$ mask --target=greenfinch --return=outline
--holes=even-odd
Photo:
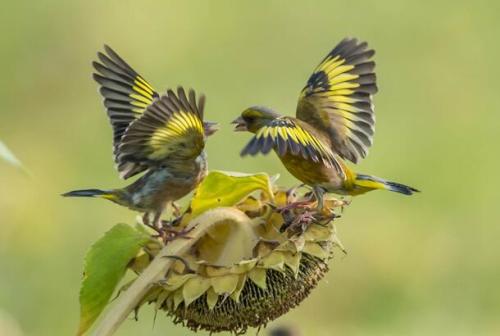
[[[378,189],[384,189],[407,195],[413,194],[417,189],[370,175],[356,173],[348,167],[344,160],[356,163],[367,155],[369,148],[372,144],[375,120],[372,96],[377,92],[375,65],[373,60],[374,50],[368,48],[367,42],[360,42],[356,39],[345,38],[320,62],[300,94],[295,118],[281,115],[269,108],[260,106],[251,107],[243,111],[240,117],[233,121],[236,131],[248,131],[255,134],[241,152],[242,156],[260,153],[267,154],[273,149],[277,154],[288,171],[305,184],[311,186],[318,202],[318,207],[322,208],[324,192],[346,195],[357,195]]]
[[[203,121],[205,98],[202,94],[197,101],[194,90],[187,92],[180,86],[176,92],[169,90],[162,95],[158,94],[144,78],[135,71],[114,51],[105,45],[105,53],[98,52],[99,62],[92,63],[96,71],[93,76],[100,86],[100,92],[104,100],[104,104],[113,129],[113,151],[117,169],[122,178],[127,179],[140,173],[146,172],[133,183],[123,188],[102,190],[98,189],[89,189],[70,191],[62,196],[81,197],[94,197],[106,199],[144,214],[144,223],[157,228],[162,227],[161,216],[167,205],[183,197],[196,188],[207,174],[207,158],[204,150],[206,138],[217,130],[217,124]]]

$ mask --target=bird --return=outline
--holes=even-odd
[[[93,62],[94,71],[93,78],[100,86],[99,91],[102,97],[113,131],[113,152],[117,170],[121,178],[126,179],[144,172],[144,174],[126,187],[111,189],[86,189],[70,191],[61,195],[67,197],[92,197],[105,199],[143,214],[143,223],[157,229],[162,227],[161,217],[169,202],[177,213],[178,209],[174,202],[194,190],[207,174],[207,156],[204,150],[206,139],[218,130],[218,123],[203,121],[205,96],[201,94],[197,100],[195,91],[191,89],[186,93],[185,89],[179,86],[176,93],[171,88],[162,94],[157,93],[147,81],[127,64],[113,49],[105,44],[104,51],[97,54],[100,62]]]
[[[343,38],[327,55],[315,69],[300,94],[295,117],[282,115],[270,108],[263,106],[253,106],[246,109],[231,123],[235,125],[235,131],[248,131],[254,134],[242,151],[240,156],[266,154],[274,150],[287,170],[304,184],[310,186],[321,210],[323,203],[324,193],[355,196],[374,190],[383,189],[407,195],[411,195],[419,190],[412,187],[370,175],[357,173],[348,166],[346,160],[356,164],[360,159],[365,158],[373,141],[375,120],[373,100],[373,96],[377,91],[374,56],[375,51],[369,48],[367,42],[362,42],[355,38]]]

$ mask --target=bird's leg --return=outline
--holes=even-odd
[[[176,217],[180,217],[181,213],[181,210],[179,205],[178,205],[173,201],[172,200],[171,205],[173,210],[172,212],[175,218]]]
[[[163,212],[163,210],[160,210],[156,212],[154,216],[152,226],[160,230],[163,229],[163,225],[162,223],[161,216]]]
[[[148,227],[157,232],[160,237],[162,234],[162,230],[154,225],[154,221],[152,224],[150,221],[150,214],[151,213],[147,212],[143,214],[142,220],[144,225]]]
[[[148,212],[147,212],[143,214],[142,221],[144,225],[149,226],[150,226],[150,217]]]
[[[311,194],[311,196],[304,200],[292,202],[283,207],[279,208],[278,210],[279,212],[283,212],[287,210],[290,210],[300,208],[307,208],[313,200],[313,196]],[[289,197],[293,195],[294,195],[296,189],[304,185],[302,184],[295,188],[293,188],[287,191],[287,196]]]
[[[350,205],[352,199],[348,198],[349,197],[342,196],[340,200],[342,204],[341,203],[340,210],[341,208],[341,213],[345,212],[344,211],[344,207]]]
[[[314,186],[313,189],[313,193],[317,201],[317,211],[320,212],[323,210],[323,196],[325,192],[325,191],[322,187],[316,186]]]
[[[325,192],[324,189],[318,186],[314,186],[312,192],[311,198],[306,201],[302,201],[293,203],[286,207],[285,206],[286,210],[300,208],[305,209],[300,213],[296,213],[292,215],[292,218],[285,218],[285,223],[280,229],[281,233],[290,228],[295,230],[299,228],[299,232],[303,231],[313,222],[317,222],[318,219],[314,216],[321,213],[323,208],[323,196]],[[312,195],[316,199],[317,205],[316,209],[312,210],[308,205],[312,202],[313,198]]]
[[[303,213],[296,214],[292,214],[287,212],[283,215],[284,223],[280,228],[280,232],[290,231],[293,234],[297,233],[300,234],[304,233],[307,228],[308,228],[310,224],[319,222],[315,216],[314,212],[309,209],[304,209]]]
[[[193,228],[189,229],[175,229],[174,226],[179,224],[182,217],[178,217],[173,219],[174,220],[166,221],[161,220],[161,211],[155,215],[155,221],[161,229],[161,236],[165,243],[174,240],[178,238],[191,239],[191,237],[185,236],[190,232],[191,232]]]

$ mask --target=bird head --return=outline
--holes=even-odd
[[[280,115],[268,108],[260,106],[255,106],[246,109],[242,112],[241,116],[236,119],[231,123],[235,125],[234,131],[247,131],[255,133],[262,127],[267,125]]]
[[[220,129],[219,124],[216,122],[204,121],[203,124],[205,138],[212,135],[217,131]]]

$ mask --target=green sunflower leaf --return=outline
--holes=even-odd
[[[128,264],[137,254],[142,246],[151,239],[147,234],[140,232],[128,225],[124,224],[117,224],[110,230],[105,235],[92,245],[85,258],[84,273],[80,291],[80,322],[77,335],[83,335],[91,326],[106,306],[116,287],[126,272]]]
[[[264,173],[252,174],[233,173],[218,171],[211,171],[208,175],[198,187],[192,200],[191,207],[193,215],[202,213],[209,209],[224,206],[233,206],[243,199],[244,197],[257,190],[261,190],[265,193],[272,199],[273,195],[271,188],[271,183],[268,175]]]

